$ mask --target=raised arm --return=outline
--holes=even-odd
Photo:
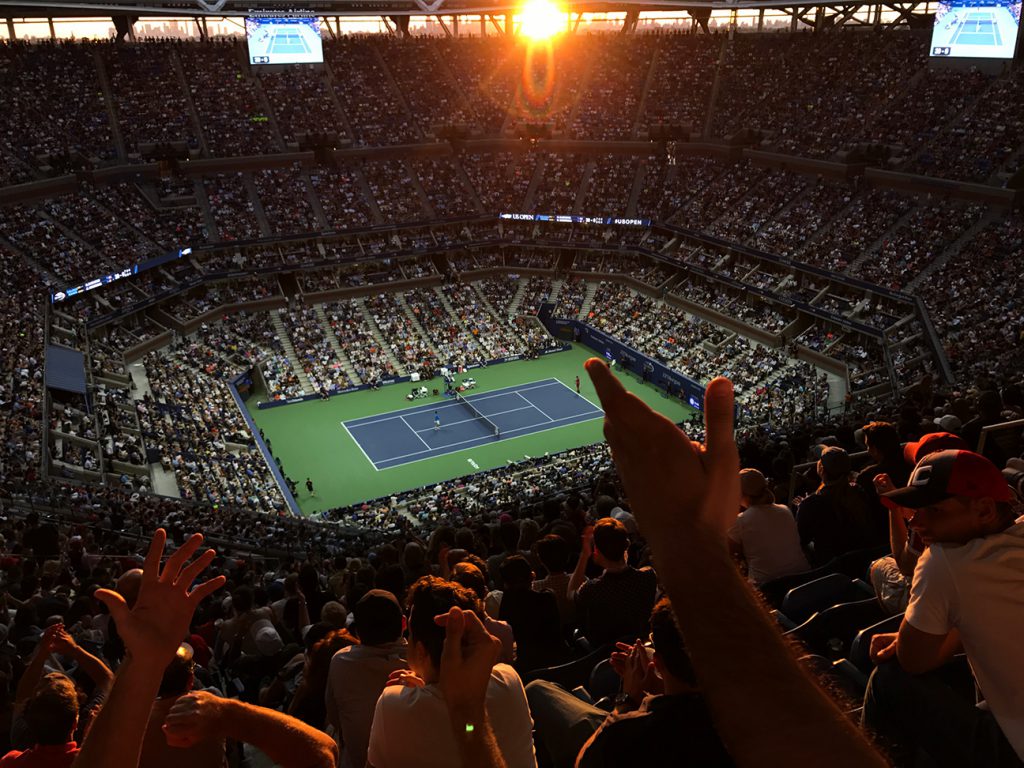
[[[581,539],[581,549],[575,569],[570,578],[567,588],[567,595],[570,600],[576,595],[575,594],[586,580],[586,569],[592,553],[593,547],[593,527],[589,526],[584,529]]]
[[[668,593],[720,737],[739,766],[788,766],[799,764],[857,768],[886,765],[882,757],[797,662],[778,629],[730,559],[725,533],[739,506],[739,458],[733,435],[733,389],[730,381],[719,377],[708,385],[705,398],[706,446],[692,443],[680,429],[624,389],[621,383],[602,361],[592,358],[586,365],[606,412],[605,433],[641,530],[649,541],[662,583]]]
[[[60,625],[54,638],[54,650],[60,654],[73,659],[78,663],[79,667],[93,682],[99,688],[108,689],[112,682],[114,674],[104,662],[77,644],[73,638],[64,627]]]
[[[145,561],[141,586],[134,607],[130,609],[121,594],[108,590],[97,590],[96,597],[107,606],[125,644],[126,655],[115,676],[111,690],[73,764],[73,768],[137,768],[153,701],[156,697],[163,674],[185,635],[196,606],[225,583],[222,575],[189,590],[192,583],[209,565],[215,557],[214,549],[208,550],[190,564],[186,565],[203,541],[202,534],[195,534],[180,548],[169,557],[162,569],[160,563],[166,540],[166,532],[160,528],[153,537]]]
[[[53,653],[56,635],[63,628],[58,623],[45,629],[38,643],[31,659],[20,679],[16,690],[14,703],[15,709],[21,708],[32,695],[41,680],[46,661]]]
[[[196,691],[183,696],[176,701],[165,720],[164,731],[170,746],[186,748],[205,740],[224,738],[251,744],[265,753],[276,764],[286,768],[335,768],[338,757],[337,746],[331,737],[293,717],[267,708],[250,705],[237,700],[220,698],[206,692]]]

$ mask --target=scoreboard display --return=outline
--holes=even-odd
[[[249,60],[251,65],[275,65],[323,63],[323,52],[319,18],[315,16],[276,12],[268,16],[255,15],[247,16],[245,23]]]
[[[1014,57],[1019,31],[1021,11],[1021,0],[952,0],[939,3],[936,11],[930,50],[931,57],[1003,59],[1010,59]]]

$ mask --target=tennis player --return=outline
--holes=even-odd
[[[437,411],[435,411],[434,416],[434,430],[437,431],[440,429],[441,423],[439,415]]]

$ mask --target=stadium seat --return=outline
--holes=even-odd
[[[763,584],[758,588],[768,604],[773,608],[778,609],[788,592],[794,588],[820,578],[834,572],[833,567],[834,560],[828,563],[812,570],[777,578]]]
[[[830,563],[834,572],[844,574],[853,579],[866,579],[870,565],[874,561],[891,553],[891,548],[888,544],[852,551],[839,556]]]
[[[614,697],[621,688],[621,678],[612,666],[610,659],[606,659],[597,663],[591,672],[587,688],[595,701],[608,697]]]
[[[783,614],[794,622],[802,623],[815,613],[838,603],[874,598],[874,590],[863,581],[853,580],[843,574],[833,573],[793,588],[788,592],[782,602],[780,609]]]
[[[862,627],[878,621],[883,615],[882,609],[875,598],[861,600],[837,604],[816,613],[800,625],[785,634],[798,638],[807,646],[810,652],[835,660],[846,656],[854,637]]]
[[[895,616],[888,617],[861,630],[853,640],[847,659],[859,670],[865,675],[865,682],[873,667],[869,657],[870,643],[872,638],[877,634],[897,631],[902,621],[903,613]]]
[[[565,664],[530,671],[523,675],[524,685],[534,680],[546,680],[557,684],[567,690],[572,690],[579,686],[584,686],[589,682],[592,671],[598,663],[609,658],[613,646],[605,645],[580,658]]]

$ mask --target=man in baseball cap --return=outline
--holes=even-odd
[[[1019,660],[1019,642],[1024,633],[1024,517],[1016,518],[1016,500],[999,469],[983,456],[966,450],[945,450],[928,455],[916,465],[907,487],[886,492],[883,496],[903,509],[911,529],[930,545],[919,558],[914,575],[909,605],[898,633],[875,635],[871,645],[871,657],[878,665],[871,678],[864,702],[864,723],[902,747],[926,753],[936,765],[1024,766],[1024,665]],[[947,678],[935,672],[963,650],[988,706],[980,708],[949,686]]]

